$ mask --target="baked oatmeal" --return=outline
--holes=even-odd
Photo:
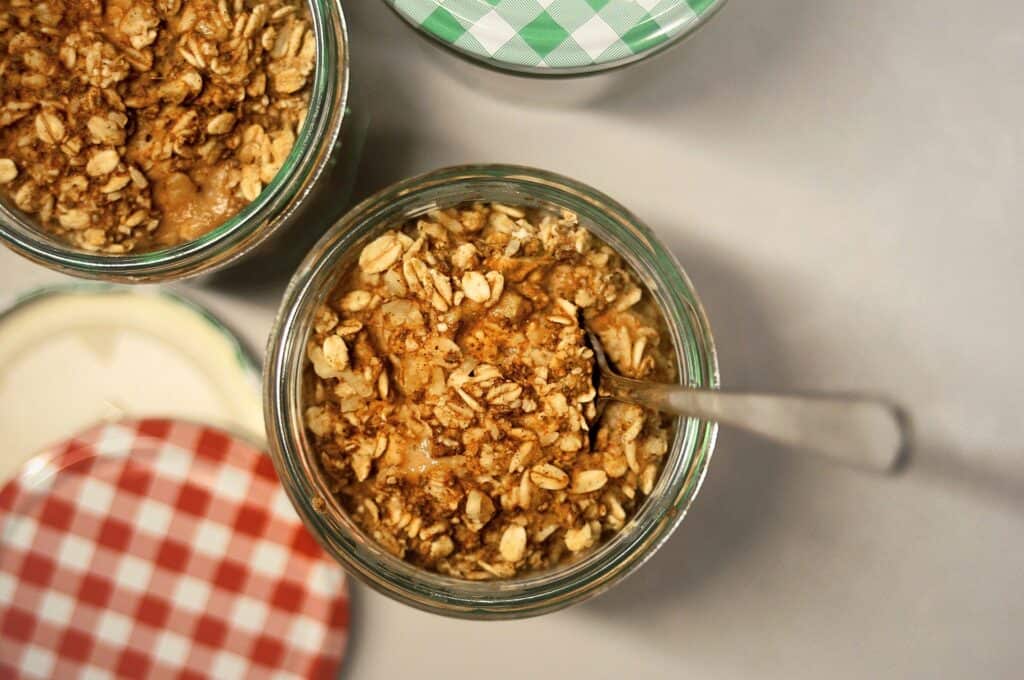
[[[621,257],[579,225],[575,215],[492,204],[475,204],[434,212],[388,231],[365,247],[347,275],[318,310],[307,349],[309,363],[304,377],[305,421],[320,465],[343,508],[370,537],[394,554],[424,568],[466,579],[504,578],[557,565],[606,540],[625,525],[654,486],[668,448],[672,420],[637,406],[610,402],[599,415],[593,379],[594,355],[585,340],[584,324],[598,334],[612,363],[627,377],[673,380],[674,355],[658,309]]]
[[[78,248],[111,254],[148,251],[190,241],[212,230],[255,199],[276,174],[290,152],[306,113],[316,46],[306,5],[300,0],[6,0],[0,4],[0,192],[18,208],[38,220],[43,230]]]

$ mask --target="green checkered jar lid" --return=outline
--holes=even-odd
[[[695,30],[724,4],[726,0],[385,0],[404,19],[425,34],[459,53],[503,70],[546,75],[582,74],[615,67],[649,56]]]

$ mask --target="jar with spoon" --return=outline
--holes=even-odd
[[[900,427],[888,405],[867,401],[743,397],[744,413],[720,395],[714,342],[700,300],[676,260],[635,216],[604,194],[565,177],[526,167],[488,165],[442,169],[398,184],[366,200],[338,222],[311,253],[288,286],[268,347],[264,400],[271,452],[284,486],[313,535],[353,574],[398,601],[445,615],[476,618],[516,618],[550,612],[602,592],[635,570],[667,539],[689,509],[708,468],[720,418],[790,443],[807,445],[883,468],[891,464],[900,449]],[[573,295],[573,264],[596,253],[590,262],[629,270],[613,277],[627,308],[644,300],[661,316],[660,345],[676,377],[672,399],[652,398],[670,388],[621,380],[600,359],[606,344],[621,371],[660,361],[643,345],[629,349],[640,361],[629,360],[592,317],[582,316],[602,337],[586,348],[585,330],[571,313],[603,303]],[[620,416],[611,424],[598,408],[612,400],[647,404],[640,428]],[[578,431],[597,431],[594,443],[573,435],[548,437],[541,402],[554,404],[559,429],[575,419]],[[519,366],[530,341],[543,344],[553,337],[551,363],[526,370]],[[602,454],[642,432],[653,435],[618,466]],[[563,376],[562,396],[536,385]],[[516,437],[525,440],[508,459],[502,457]],[[402,409],[416,409],[417,418],[394,419]],[[661,408],[675,415],[663,422],[651,415]],[[666,423],[664,446],[658,445],[658,421]],[[480,570],[469,570],[465,557],[471,550]]]

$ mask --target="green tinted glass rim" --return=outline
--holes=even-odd
[[[723,6],[727,0],[384,0],[400,17],[423,34],[460,55],[501,70],[533,75],[580,75],[615,68],[648,57],[677,42],[697,29]]]
[[[585,558],[567,566],[506,581],[466,581],[425,571],[401,560],[361,534],[330,494],[305,437],[301,376],[305,366],[305,351],[314,311],[363,247],[389,227],[439,207],[466,202],[501,199],[510,203],[562,207],[579,214],[581,223],[624,256],[661,307],[676,351],[681,384],[704,389],[720,388],[717,354],[707,317],[693,286],[677,259],[635,215],[600,191],[558,174],[522,166],[491,164],[444,168],[397,183],[364,200],[333,225],[302,263],[285,292],[270,338],[264,368],[264,413],[270,451],[283,486],[313,537],[353,576],[383,594],[405,604],[432,613],[467,619],[518,619],[552,612],[604,592],[643,565],[679,526],[698,493],[714,451],[718,423],[679,417],[664,469],[652,493],[629,526]]]

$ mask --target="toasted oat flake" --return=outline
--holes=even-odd
[[[517,562],[524,556],[527,540],[527,535],[524,527],[516,525],[510,525],[504,532],[500,540],[499,547],[500,552],[503,558],[509,562]]]
[[[106,149],[97,152],[90,158],[86,166],[86,174],[92,177],[101,177],[107,175],[116,168],[120,160],[118,153],[112,149]]]
[[[554,465],[545,463],[545,464],[534,466],[530,472],[530,478],[538,487],[548,490],[560,490],[566,488],[569,483],[569,476],[562,470]]]
[[[397,262],[403,251],[402,243],[395,232],[389,232],[370,243],[362,252],[359,259],[359,266],[367,273],[377,273],[385,271]]]
[[[671,380],[674,376],[673,356],[656,306],[647,297],[620,305],[622,296],[635,297],[636,278],[615,252],[589,235],[572,214],[505,205],[472,204],[436,211],[392,228],[368,243],[315,316],[307,350],[305,422],[331,488],[358,525],[390,552],[424,568],[465,579],[499,579],[553,567],[595,546],[623,528],[661,472],[671,421],[638,407],[609,402],[599,419],[593,382],[593,352],[586,347],[583,323],[599,335],[617,369],[629,377]]]
[[[358,290],[346,294],[341,301],[340,305],[341,311],[354,312],[361,311],[367,307],[372,300],[372,296],[368,291]]]
[[[233,112],[223,112],[210,119],[206,128],[208,134],[213,135],[222,135],[231,131],[235,124],[236,118]]]
[[[76,230],[83,229],[90,224],[89,217],[85,211],[72,209],[60,214],[58,218],[62,226],[69,229]]]
[[[599,490],[607,483],[608,477],[604,470],[585,470],[575,474],[573,479],[572,492],[578,494],[590,493]]]
[[[589,524],[584,524],[581,528],[568,530],[565,535],[565,545],[573,552],[579,552],[588,547],[593,539],[592,531]]]
[[[13,160],[6,158],[0,158],[0,184],[8,184],[18,177],[18,169]]]
[[[64,124],[60,115],[52,111],[44,110],[37,114],[34,121],[36,133],[40,141],[50,145],[55,145],[64,140],[66,133]]]

